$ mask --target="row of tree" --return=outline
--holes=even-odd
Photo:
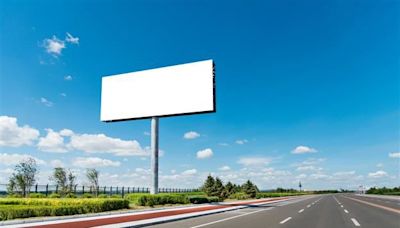
[[[228,182],[224,185],[221,179],[217,177],[215,178],[210,175],[209,174],[203,185],[200,189],[204,192],[209,196],[215,196],[224,199],[228,198],[233,195],[233,194],[242,192],[252,198],[254,198],[259,191],[258,187],[249,180],[244,183],[243,185],[237,185],[230,182]]]
[[[366,193],[369,194],[382,194],[380,195],[389,194],[396,194],[400,195],[400,185],[399,187],[389,188],[385,187],[381,188],[373,187],[367,190]]]
[[[38,170],[36,160],[29,158],[22,161],[14,167],[14,171],[10,177],[9,182],[7,186],[7,190],[9,194],[20,194],[24,197],[29,195],[32,187],[36,184],[37,180]],[[73,174],[71,170],[60,167],[55,167],[52,176],[49,177],[49,180],[54,182],[59,188],[59,192],[62,196],[72,192],[76,184],[76,175]],[[86,169],[86,177],[88,181],[90,187],[95,195],[99,194],[98,193],[99,181],[99,171],[95,169]]]

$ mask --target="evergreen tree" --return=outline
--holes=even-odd
[[[214,189],[215,183],[215,179],[210,175],[208,175],[208,176],[202,187],[202,191],[204,191],[207,195],[208,196],[212,196],[213,192],[215,191]]]
[[[242,186],[242,191],[251,197],[251,198],[255,198],[256,196],[257,190],[257,186],[256,186],[249,180],[244,184]]]
[[[224,195],[224,186],[221,180],[217,177],[215,180],[215,184],[214,187],[215,191],[213,195],[214,196],[216,196],[220,198],[225,198]]]

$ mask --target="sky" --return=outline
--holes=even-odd
[[[361,186],[397,186],[400,180],[400,45],[400,2],[395,0],[281,1],[144,0],[130,1],[93,0],[77,1],[17,1],[3,0],[0,5],[0,183],[4,184],[18,162],[29,157],[35,158],[39,166],[39,184],[51,183],[49,177],[54,167],[70,168],[78,177],[78,183],[85,184],[85,168],[97,168],[100,172],[100,185],[137,186],[150,186],[150,119],[111,123],[100,122],[100,100],[101,78],[105,76],[209,59],[213,59],[216,66],[216,113],[160,118],[160,187],[190,188],[200,186],[208,174],[239,184],[249,179],[256,183],[260,189],[285,188],[297,188],[300,180],[304,189],[357,189]]]

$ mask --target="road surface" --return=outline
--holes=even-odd
[[[181,220],[173,222],[166,223],[150,226],[156,228],[174,228],[178,227],[197,228],[203,227],[212,228],[221,228],[225,227],[234,228],[256,228],[260,227],[265,228],[300,228],[352,228],[356,227],[375,228],[400,228],[400,200],[396,199],[380,198],[360,196],[352,194],[334,194],[330,195],[320,195],[308,197],[304,197],[286,202],[280,202],[272,204],[255,206],[243,209],[216,214]]]

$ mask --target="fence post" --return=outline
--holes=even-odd
[[[106,186],[104,186],[103,194],[106,194]]]
[[[78,193],[76,192],[77,186],[77,184],[75,184],[74,189],[74,194]]]
[[[48,195],[48,183],[46,186],[46,198]]]
[[[56,193],[58,193],[58,185],[56,185]]]
[[[85,186],[82,186],[82,194],[86,193],[85,192]]]
[[[35,193],[37,193],[38,189],[38,184],[36,184],[35,187]]]
[[[128,195],[130,192],[130,187],[128,187]]]
[[[112,193],[112,186],[110,186],[110,190],[109,195],[113,194]]]
[[[124,196],[124,185],[122,188],[122,199]]]

